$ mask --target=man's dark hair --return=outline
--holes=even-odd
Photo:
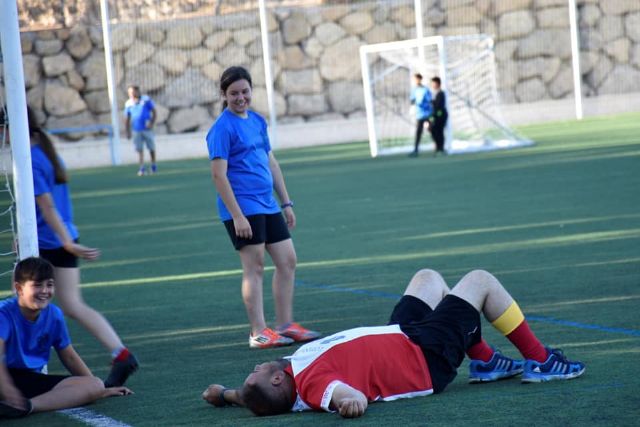
[[[421,80],[423,79],[423,76],[419,73],[415,73],[414,76],[416,79]]]
[[[54,267],[50,262],[42,258],[36,257],[30,257],[19,261],[15,267],[13,278],[14,282],[22,284],[32,279],[35,282],[40,282],[54,278]]]
[[[283,414],[291,411],[294,403],[292,396],[288,396],[286,387],[276,387],[269,385],[265,387],[258,384],[246,385],[242,388],[242,398],[246,407],[252,411],[256,416],[266,416]]]
[[[437,84],[439,85],[437,86],[441,86],[441,79],[437,76],[436,76],[432,78],[431,81],[436,83]]]

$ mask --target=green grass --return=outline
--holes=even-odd
[[[479,386],[466,385],[466,362],[457,378],[442,395],[371,405],[365,416],[349,425],[637,425],[640,412],[637,393],[640,388],[640,315],[640,114],[532,126],[518,130],[538,144],[526,149],[440,158],[402,156],[370,159],[365,143],[281,151],[277,153],[296,207],[298,227],[293,236],[299,258],[295,309],[300,322],[327,333],[352,327],[385,323],[394,300],[376,296],[375,291],[400,295],[413,272],[424,266],[440,270],[452,287],[466,271],[480,267],[494,272],[519,301],[525,312],[538,319],[530,323],[544,343],[563,348],[570,357],[587,363],[586,375],[574,381],[526,386],[515,380]],[[293,349],[250,351],[247,344],[248,326],[240,295],[240,263],[215,212],[215,197],[207,159],[161,163],[158,176],[136,178],[134,166],[71,172],[71,188],[82,242],[102,248],[102,260],[82,265],[84,299],[107,316],[142,362],[142,370],[129,380],[135,396],[100,401],[90,409],[134,426],[334,424],[343,423],[336,414],[295,414],[258,420],[241,408],[212,409],[200,401],[200,393],[211,381],[237,386],[256,363],[287,354]],[[108,356],[94,338],[72,321],[68,322],[76,348],[98,376],[107,374]],[[62,414],[32,416],[28,421],[3,422],[3,426],[58,426],[79,425]],[[512,356],[518,354],[503,337],[485,324],[486,338]],[[273,318],[269,268],[265,288],[267,318]],[[592,325],[592,329],[544,321],[549,318]],[[336,288],[368,291],[369,293],[341,292]]]

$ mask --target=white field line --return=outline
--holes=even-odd
[[[74,408],[57,411],[57,412],[90,426],[99,427],[131,427],[130,425],[113,419],[88,409],[81,407],[77,408]]]

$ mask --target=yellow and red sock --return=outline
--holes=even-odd
[[[481,341],[468,348],[466,352],[467,356],[471,359],[476,360],[481,360],[484,362],[488,362],[493,357],[494,351],[483,338]]]
[[[518,349],[525,359],[535,360],[541,363],[546,361],[548,355],[546,349],[531,330],[521,310],[515,301],[491,324],[510,340],[514,346]]]

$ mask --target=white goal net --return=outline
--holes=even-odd
[[[12,272],[14,264],[18,256],[15,244],[16,231],[15,208],[15,200],[9,174],[9,170],[11,163],[10,149],[7,143],[7,136],[8,132],[6,127],[7,117],[2,89],[2,85],[0,85],[0,280],[5,276],[10,276]],[[0,74],[0,82],[2,78]]]
[[[446,96],[449,118],[445,132],[445,149],[450,153],[482,151],[531,145],[531,141],[521,137],[506,125],[501,117],[496,86],[496,74],[492,38],[486,35],[470,35],[466,36],[442,36],[361,46],[360,52],[370,145],[372,156],[410,152],[413,148],[416,123],[415,115],[409,101],[414,73],[420,73],[424,76],[423,85],[427,85],[433,76],[439,76]],[[427,131],[422,136],[421,149],[428,150],[434,149]]]

